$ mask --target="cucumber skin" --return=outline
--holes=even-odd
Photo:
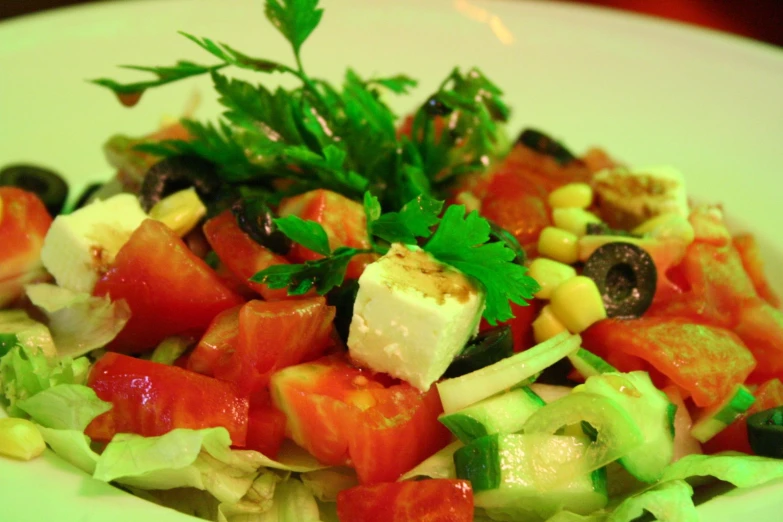
[[[457,450],[454,454],[454,459],[457,478],[470,480],[474,491],[492,490],[500,487],[501,479],[501,473],[498,456],[499,450],[499,435],[495,434],[476,439],[472,443]]]
[[[478,421],[467,415],[462,415],[458,412],[453,414],[441,417],[439,421],[451,431],[457,439],[466,444],[488,435],[485,425]]]

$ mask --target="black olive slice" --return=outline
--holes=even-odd
[[[42,201],[51,215],[56,216],[62,211],[68,195],[68,185],[60,175],[48,169],[27,164],[9,165],[0,171],[0,186],[13,186],[36,194]]]
[[[513,339],[510,327],[506,325],[499,325],[479,333],[473,340],[469,342],[460,354],[454,358],[443,376],[447,378],[457,377],[477,370],[495,363],[513,354]]]
[[[342,340],[347,343],[353,314],[354,305],[359,288],[358,280],[352,279],[344,282],[343,284],[327,294],[327,304],[335,307],[336,312],[334,322],[335,329]]]
[[[275,215],[262,197],[249,197],[237,200],[231,208],[240,228],[256,242],[274,252],[281,255],[287,254],[292,246],[292,241],[278,229],[274,222]]]
[[[603,303],[608,317],[623,318],[636,318],[641,316],[650,306],[654,297],[657,283],[657,272],[653,259],[645,250],[634,244],[622,242],[612,242],[597,248],[584,264],[583,275],[591,278],[596,284],[602,296]]]
[[[757,455],[775,458],[783,458],[783,407],[775,407],[754,414],[747,418],[747,426],[748,440],[753,451]]]
[[[173,156],[162,160],[151,167],[145,175],[139,194],[140,203],[143,209],[148,212],[153,206],[163,198],[173,193],[193,186],[202,199],[207,199],[219,189],[220,183],[215,173],[215,168],[213,164],[201,158],[193,156]]]
[[[78,198],[75,204],[74,209],[78,209],[83,207],[90,202],[92,197],[104,184],[96,182],[88,185],[82,192]]]
[[[541,154],[549,156],[556,160],[560,165],[564,165],[577,159],[564,145],[542,132],[537,130],[528,128],[524,130],[519,136],[517,142]]]
[[[514,263],[524,265],[526,258],[526,253],[523,248],[513,234],[488,219],[490,226],[490,235],[492,239],[505,243],[505,245],[515,253]]]

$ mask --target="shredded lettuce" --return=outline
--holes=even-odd
[[[631,522],[643,515],[645,511],[652,513],[657,521],[664,522],[699,522],[700,518],[692,500],[693,488],[683,480],[674,480],[661,483],[645,491],[624,500],[607,518],[607,522]]]
[[[18,403],[52,387],[64,384],[81,384],[85,381],[90,362],[84,357],[73,360],[69,358],[58,360],[47,358],[42,351],[22,346],[16,346],[0,359],[0,382],[4,405],[9,416],[21,417],[25,416],[25,412],[18,407]]]
[[[83,431],[95,417],[111,409],[112,405],[98,398],[94,390],[86,386],[78,384],[61,384],[47,389],[17,403],[18,408],[24,411],[36,422],[45,427],[63,430],[74,430]]]
[[[130,318],[130,309],[124,300],[112,301],[107,297],[96,297],[86,293],[78,293],[51,284],[39,283],[24,286],[30,300],[46,314],[57,352],[60,357],[77,357],[104,346],[117,336]]]
[[[89,439],[81,430],[67,430],[47,428],[42,426],[37,426],[47,444],[58,456],[89,475],[93,475],[99,459],[99,455],[91,448]]]
[[[152,353],[150,357],[151,361],[168,365],[172,365],[179,357],[183,355],[194,342],[192,338],[180,336],[170,336],[161,341]]]
[[[46,356],[57,356],[53,338],[48,328],[43,324],[31,318],[24,310],[18,309],[9,310],[0,310],[0,356],[5,355],[14,346],[18,344],[31,349],[40,349]]]
[[[764,457],[747,455],[743,453],[733,453],[731,454],[709,455],[700,455],[696,454],[688,455],[669,466],[664,472],[662,480],[675,480],[703,476],[710,476],[730,483],[741,488],[753,487],[783,477],[783,460]]]
[[[337,467],[313,471],[301,474],[300,478],[304,484],[315,496],[319,501],[326,502],[336,502],[337,494],[341,491],[355,486],[359,484],[355,470],[348,468]]]

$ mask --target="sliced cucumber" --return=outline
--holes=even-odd
[[[522,522],[544,520],[561,510],[567,510],[586,515],[605,506],[608,501],[605,473],[603,469],[588,471],[579,465],[585,462],[583,457],[589,446],[589,441],[582,437],[542,434],[517,434],[501,435],[497,434],[480,438],[455,452],[454,458],[457,477],[470,480],[473,486],[475,506],[485,510],[488,516],[497,520],[510,520]],[[556,481],[552,480],[556,476],[562,477]],[[562,478],[564,471],[569,476]]]
[[[441,415],[438,420],[443,424],[462,442],[467,444],[480,437],[493,434],[508,434],[520,431],[529,417],[537,410],[544,406],[546,402],[528,387],[522,387],[483,400],[454,413]]]
[[[619,371],[602,358],[583,348],[581,348],[575,353],[567,357],[574,367],[582,376],[585,379],[592,376],[610,372],[615,372]]]
[[[559,399],[571,393],[573,389],[572,387],[535,382],[530,384],[530,389],[538,395],[547,404]]]
[[[564,332],[529,349],[478,370],[462,376],[441,381],[437,385],[445,414],[453,413],[479,401],[525,382],[538,373],[577,350],[582,342],[579,336]]]
[[[603,467],[609,463],[626,455],[644,443],[644,436],[635,421],[624,408],[608,397],[585,391],[578,393],[572,393],[547,405],[534,413],[524,425],[524,434],[539,433],[554,434],[565,428],[587,424],[594,429],[595,440],[590,443],[582,458],[581,467],[586,471],[592,471]]]
[[[753,394],[744,385],[737,385],[728,396],[728,398],[705,410],[694,423],[691,429],[691,435],[700,442],[703,443],[709,440],[724,429],[735,420],[749,409],[755,401]]]
[[[635,478],[647,482],[655,482],[660,478],[665,467],[671,462],[674,449],[674,430],[673,423],[676,406],[669,401],[666,395],[655,387],[646,372],[637,371],[628,373],[605,373],[589,377],[585,383],[576,387],[574,393],[587,392],[607,397],[625,410],[641,431],[644,438],[643,443],[619,459],[619,463],[625,467]]]

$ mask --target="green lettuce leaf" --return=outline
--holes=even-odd
[[[192,338],[181,336],[170,336],[161,341],[152,353],[150,357],[151,361],[173,366],[174,362],[195,342]]]
[[[50,284],[40,283],[25,286],[26,293],[34,305],[39,307],[46,315],[59,357],[77,357],[104,346],[120,332],[130,318],[130,308],[124,300],[112,302],[108,297],[95,297],[85,293],[78,293]]]
[[[61,384],[42,391],[17,403],[18,408],[27,413],[30,418],[42,426],[62,430],[74,430],[83,431],[95,417],[111,409],[112,405],[98,398],[94,390],[86,386],[77,384]]]
[[[23,309],[9,309],[0,311],[0,356],[5,355],[14,346],[18,344],[33,350],[40,349],[47,356],[53,357],[57,354],[52,336],[48,328],[43,324],[31,318]]]
[[[684,479],[701,476],[711,476],[741,488],[752,487],[783,477],[783,460],[764,457],[747,455],[742,453],[734,453],[732,454],[708,455],[692,454],[684,457],[667,467],[663,474],[662,481]]]
[[[341,491],[358,485],[359,483],[355,470],[349,468],[335,467],[303,473],[299,477],[304,485],[308,488],[319,501],[326,502],[336,502],[337,494]]]
[[[93,475],[99,458],[98,454],[91,449],[89,439],[81,430],[69,430],[55,429],[38,426],[39,430],[48,446],[60,457],[79,469],[90,475]]]
[[[91,362],[84,357],[73,360],[66,358],[59,360],[47,358],[42,351],[17,345],[0,359],[0,395],[7,412],[10,416],[23,417],[26,413],[16,404],[47,389],[63,384],[83,384]]]
[[[693,493],[691,486],[682,480],[674,480],[668,482],[664,482],[629,498],[623,501],[607,518],[607,522],[631,522],[643,515],[646,511],[651,513],[659,522],[700,522],[700,518],[691,498]]]

